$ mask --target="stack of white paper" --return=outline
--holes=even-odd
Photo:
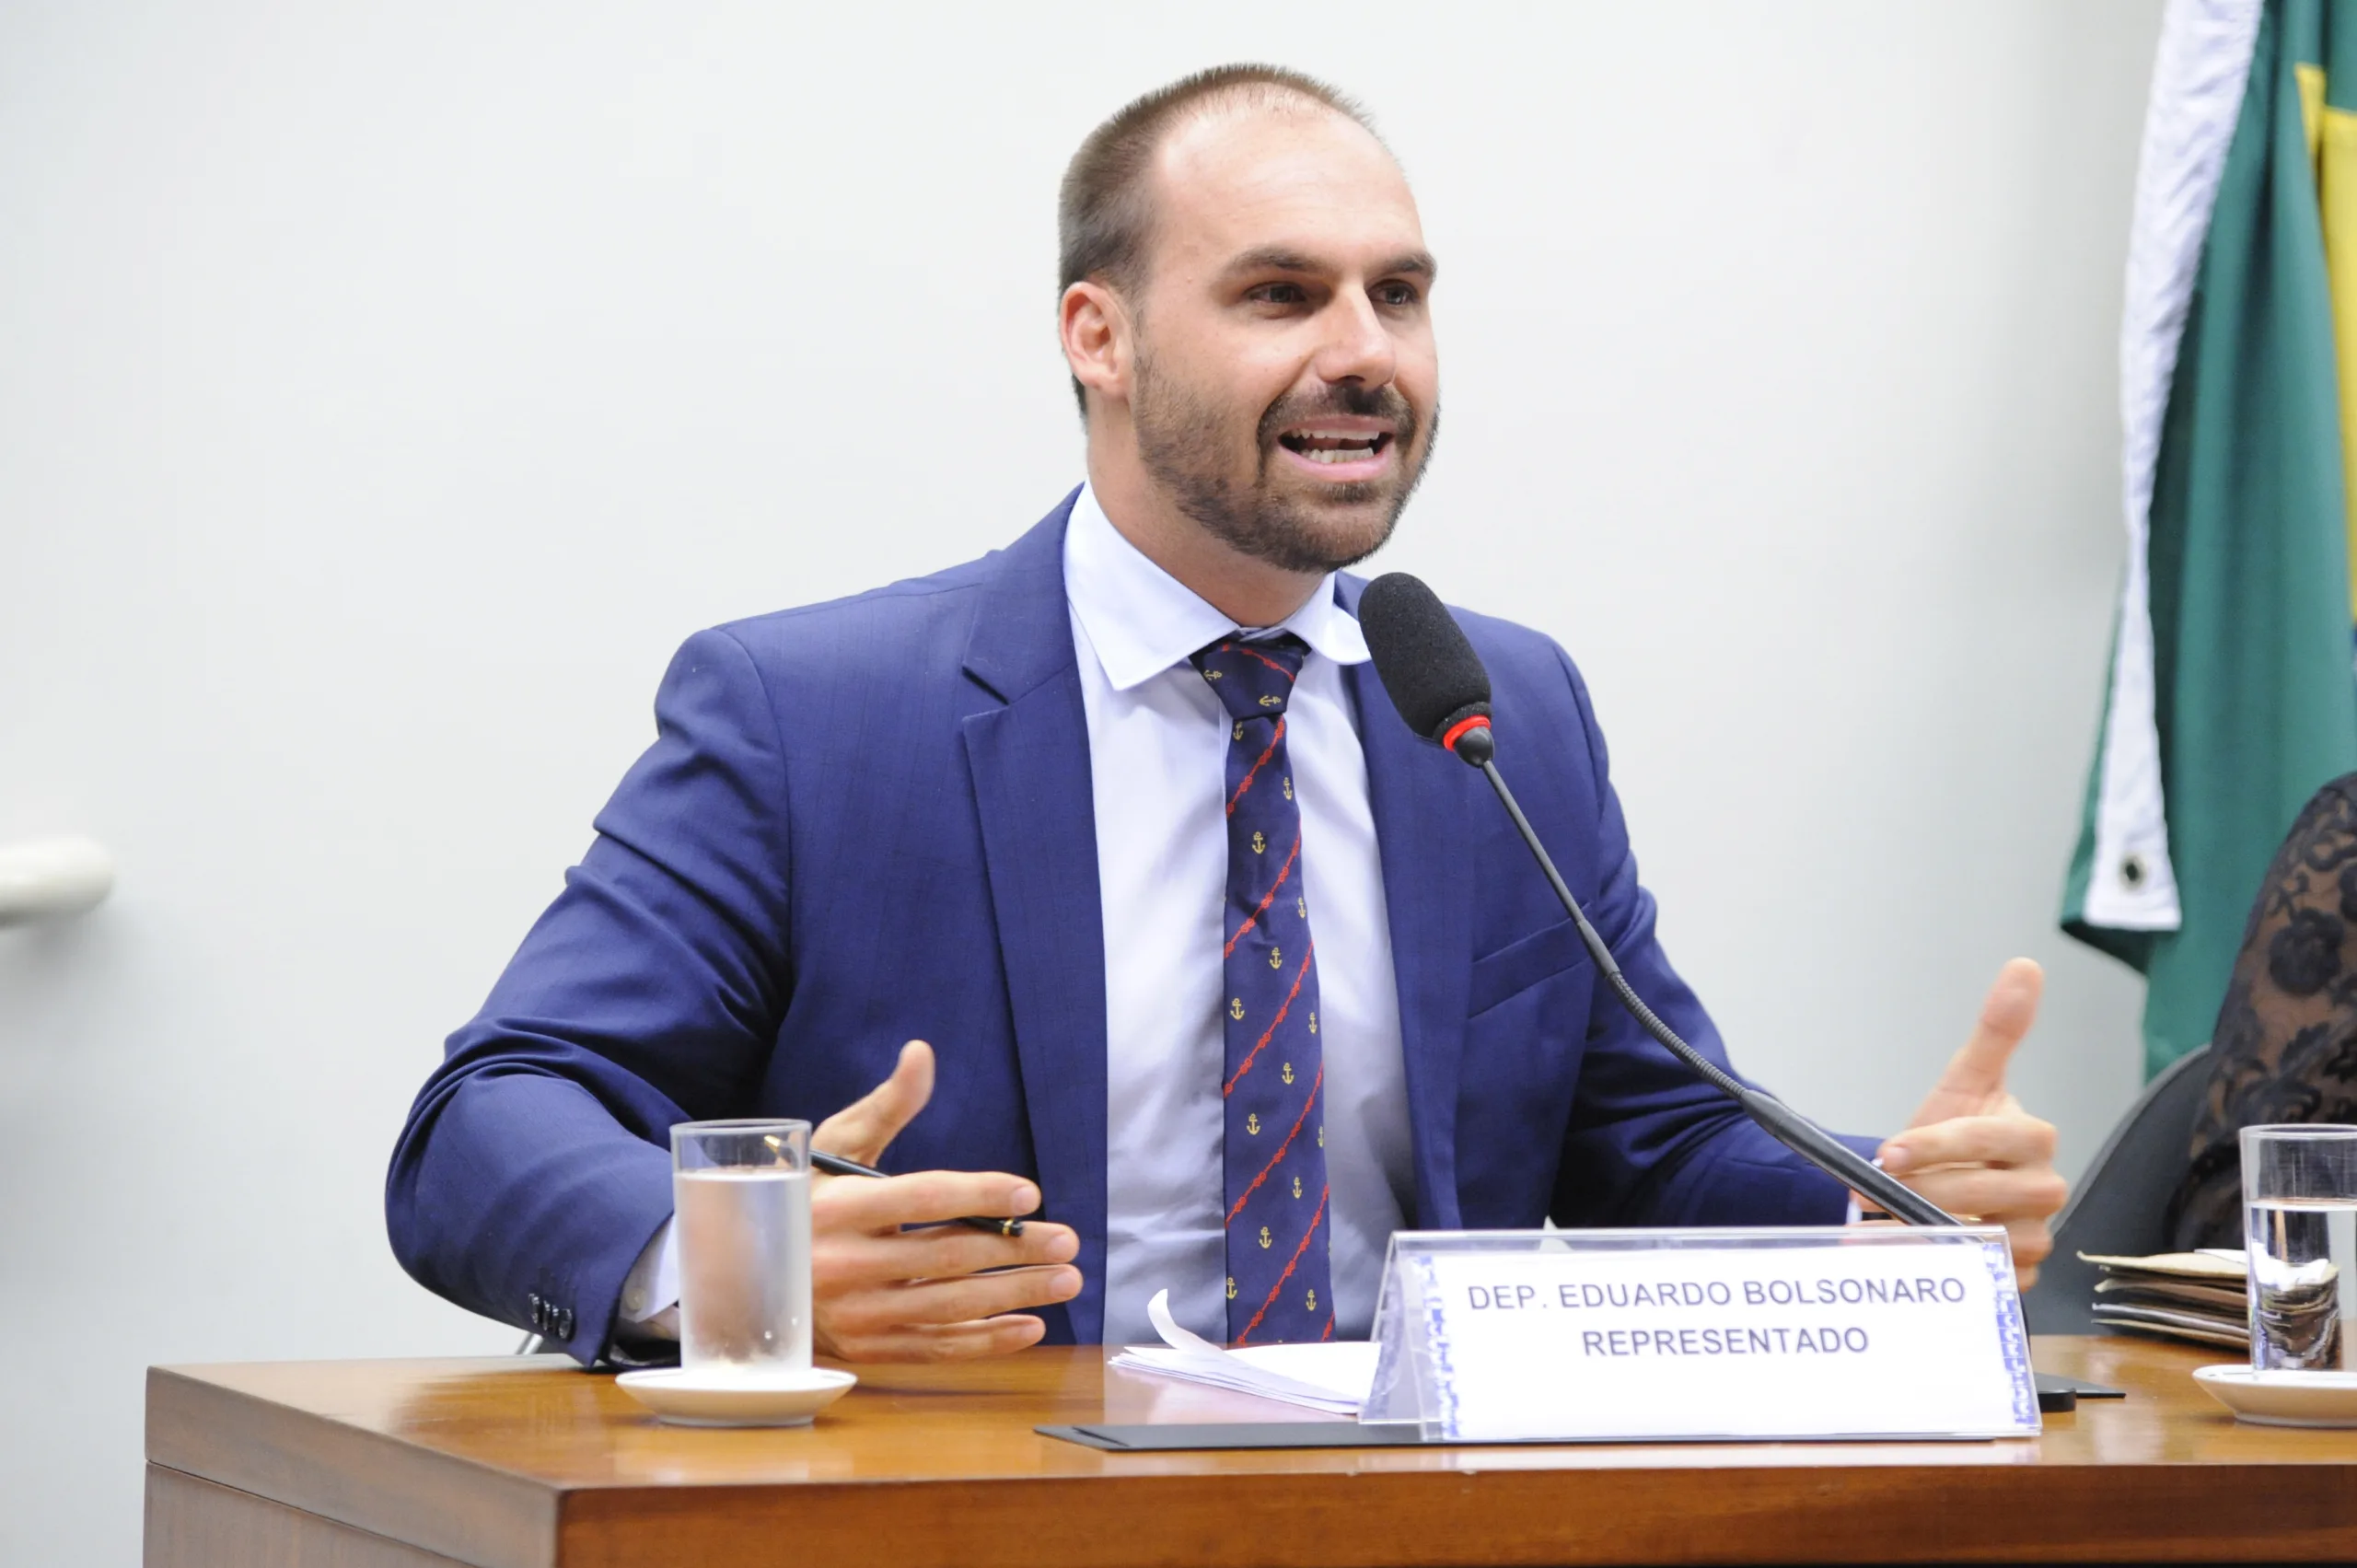
[[[2093,1307],[2094,1320],[2104,1327],[2242,1350],[2249,1345],[2246,1285],[2247,1256],[2239,1249],[2204,1249],[2198,1251],[2132,1257],[2078,1254],[2102,1271]]]
[[[1109,1364],[1115,1368],[1157,1374],[1292,1403],[1334,1414],[1356,1415],[1367,1396],[1376,1372],[1377,1346],[1363,1342],[1292,1344],[1225,1350],[1178,1325],[1168,1310],[1167,1290],[1157,1293],[1149,1305],[1149,1316],[1165,1342],[1162,1346],[1128,1346]]]

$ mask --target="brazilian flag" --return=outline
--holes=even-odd
[[[2357,436],[2357,0],[2172,0],[2165,14],[2138,178],[2121,343],[2126,517],[2130,543],[2104,714],[2062,912],[2064,930],[2138,968],[2149,978],[2143,1032],[2148,1074],[2208,1040],[2251,905],[2272,854],[2307,797],[2324,782],[2357,768],[2357,677],[2352,677]]]

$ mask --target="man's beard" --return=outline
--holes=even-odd
[[[1334,386],[1322,396],[1286,395],[1263,412],[1254,432],[1256,457],[1253,483],[1240,491],[1226,475],[1235,435],[1220,411],[1190,388],[1159,377],[1152,355],[1140,352],[1132,409],[1142,460],[1150,476],[1188,517],[1234,550],[1287,571],[1323,574],[1348,567],[1372,554],[1387,540],[1423,473],[1440,425],[1436,408],[1423,446],[1417,445],[1420,423],[1412,408],[1395,387]],[[1399,469],[1392,479],[1323,486],[1324,495],[1340,505],[1356,506],[1390,498],[1375,521],[1333,522],[1308,497],[1279,495],[1272,491],[1270,475],[1280,431],[1329,413],[1391,420]]]

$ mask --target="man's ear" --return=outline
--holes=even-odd
[[[1118,294],[1094,279],[1084,279],[1067,287],[1060,302],[1059,333],[1071,374],[1081,386],[1102,400],[1126,402],[1131,393],[1134,341],[1131,319]]]

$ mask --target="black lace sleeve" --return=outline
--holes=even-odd
[[[2277,1122],[2347,1122],[2357,1119],[2357,773],[2327,784],[2306,805],[2271,864],[2250,917],[2213,1035],[2211,1075],[2192,1133],[2190,1168],[2170,1204],[2167,1229],[2177,1248],[2242,1246],[2237,1133],[2246,1125]]]

